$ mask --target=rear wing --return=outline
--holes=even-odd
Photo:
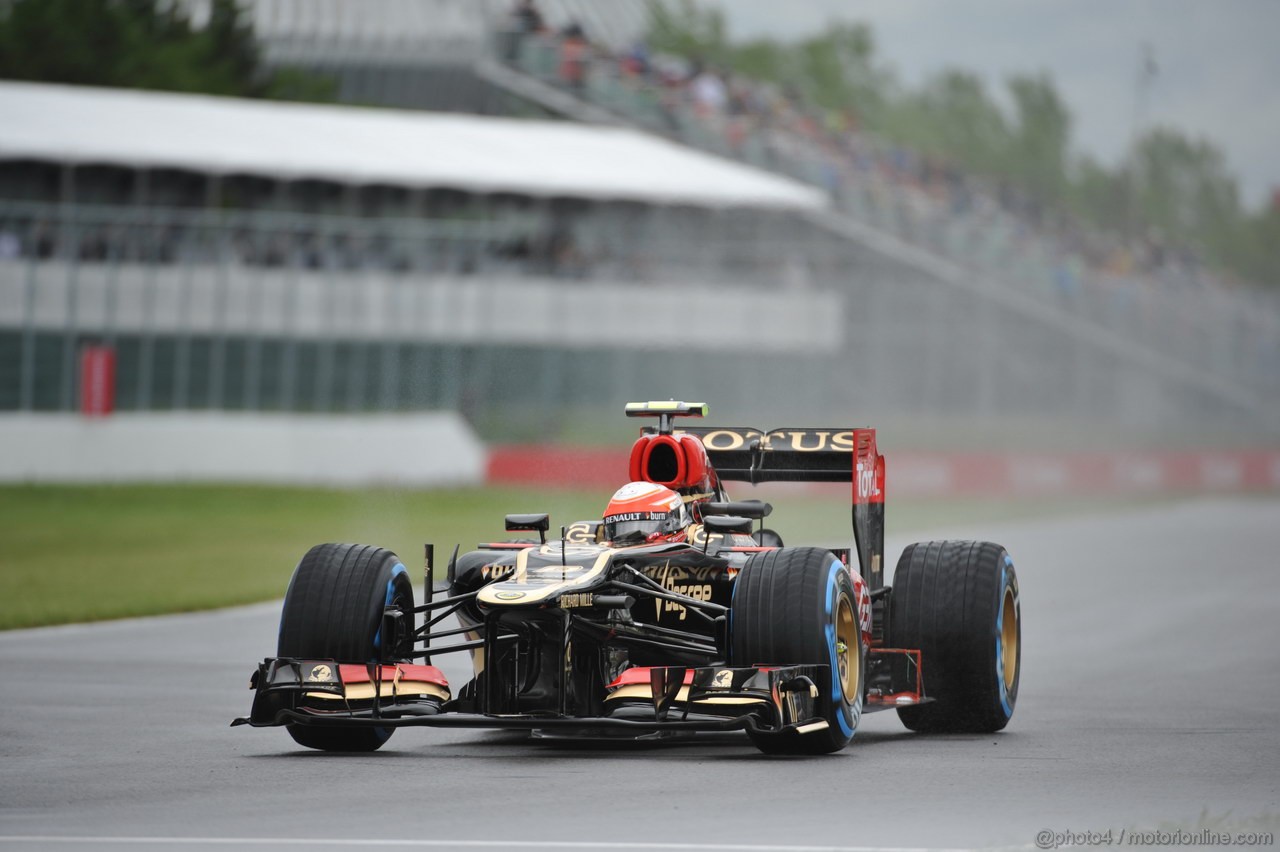
[[[769,482],[847,482],[851,484],[852,524],[861,575],[873,591],[883,585],[883,550],[885,475],[884,457],[877,451],[875,430],[871,428],[784,428],[766,431],[749,428],[681,427],[674,432],[696,435],[706,448],[711,465],[721,481],[736,481],[754,484]]]

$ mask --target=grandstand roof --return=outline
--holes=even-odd
[[[826,205],[822,194],[807,186],[628,129],[559,122],[507,119],[467,115],[306,104],[0,81],[0,158],[181,169],[204,173],[249,174],[288,179],[323,179],[346,183],[408,186],[711,206],[815,208]]]

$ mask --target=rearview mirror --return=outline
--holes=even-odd
[[[550,527],[548,513],[537,513],[533,514],[506,514],[505,519],[505,527],[507,531],[528,530],[538,531],[541,543],[546,544],[546,532]]]
[[[736,533],[751,534],[752,519],[748,517],[725,515],[716,515],[703,518],[704,529],[709,533]]]
[[[759,520],[771,514],[773,508],[771,504],[760,500],[747,500],[743,501],[709,502],[701,505],[703,515],[734,515]]]

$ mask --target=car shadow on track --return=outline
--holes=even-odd
[[[655,741],[535,739],[522,732],[476,732],[465,737],[433,742],[425,739],[415,742],[408,739],[374,753],[323,752],[295,747],[283,751],[241,755],[250,759],[349,760],[449,759],[518,761],[522,759],[553,760],[611,760],[628,753],[642,753],[648,758],[742,761],[815,759],[810,756],[767,755],[759,752],[743,734],[702,734],[694,738],[673,738]],[[818,758],[855,757],[860,753],[889,744],[898,744],[926,738],[908,731],[876,732],[858,732],[851,746],[839,752]]]

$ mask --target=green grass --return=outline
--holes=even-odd
[[[281,597],[297,559],[313,544],[326,541],[356,541],[382,545],[397,551],[412,570],[421,565],[423,541],[434,540],[440,550],[462,541],[464,548],[490,536],[504,537],[501,515],[506,511],[536,511],[546,505],[556,519],[599,513],[594,499],[568,492],[544,497],[526,492],[493,490],[461,490],[445,492],[341,491],[306,489],[201,486],[30,486],[0,488],[0,629],[204,609]]]
[[[501,517],[508,512],[550,511],[554,526],[599,515],[608,497],[593,491],[497,489],[430,491],[363,490],[359,491],[222,486],[0,486],[0,630],[214,608],[281,597],[297,559],[313,544],[328,541],[353,541],[380,545],[398,552],[416,576],[425,540],[436,543],[438,565],[443,565],[455,543],[467,549],[479,541],[506,538]],[[960,523],[1098,508],[1098,501],[1062,503],[900,501],[889,508],[889,534]],[[812,496],[778,495],[768,524],[782,532],[788,543],[843,543],[849,534],[848,502]]]

